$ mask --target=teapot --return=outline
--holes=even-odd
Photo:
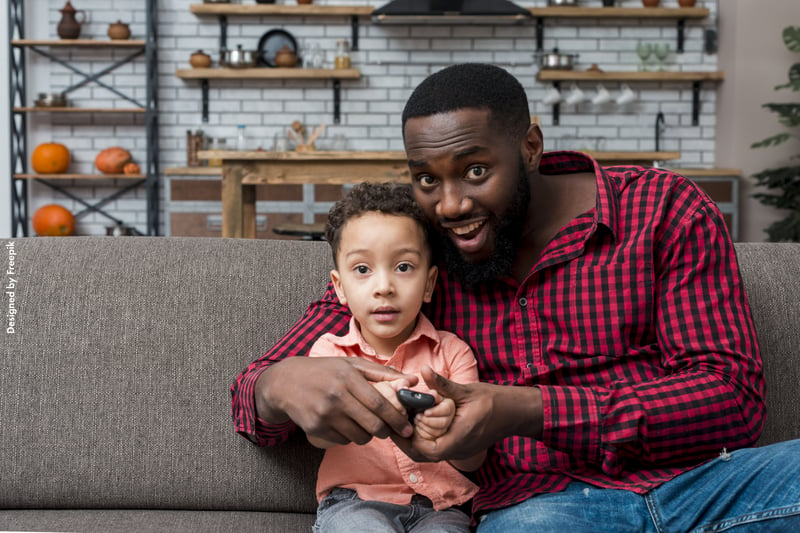
[[[67,0],[65,6],[59,10],[63,15],[57,26],[57,33],[61,39],[77,39],[81,31],[81,26],[86,20],[86,12],[83,10],[76,10],[72,5],[70,0]]]

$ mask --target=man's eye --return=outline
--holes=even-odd
[[[425,188],[429,188],[433,187],[436,183],[436,179],[429,175],[422,175],[417,177],[417,181],[420,187]]]
[[[487,173],[487,168],[483,166],[474,166],[469,168],[467,172],[467,177],[471,179],[478,179],[483,177]]]

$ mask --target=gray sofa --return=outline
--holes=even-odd
[[[249,531],[272,532],[310,531],[314,516],[313,482],[320,455],[299,437],[278,448],[260,450],[233,432],[229,414],[229,385],[237,373],[272,344],[322,291],[331,265],[328,245],[317,242],[176,238],[75,238],[32,238],[2,241],[2,263],[15,272],[3,276],[3,301],[4,326],[0,394],[0,530],[59,531]],[[741,244],[738,251],[763,351],[767,376],[769,417],[761,443],[800,437],[800,407],[796,392],[800,379],[800,245]],[[6,330],[13,315],[13,334]]]

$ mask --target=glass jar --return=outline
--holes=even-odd
[[[349,43],[349,41],[345,40],[337,41],[335,58],[334,65],[336,69],[349,69],[351,65]]]
[[[227,150],[227,140],[224,138],[212,138],[210,146],[210,150]],[[214,167],[222,167],[222,158],[212,158],[208,160],[208,165]]]

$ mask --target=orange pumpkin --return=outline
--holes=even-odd
[[[120,147],[111,147],[103,150],[96,156],[95,165],[100,172],[108,174],[122,174],[124,166],[132,159],[130,152]]]
[[[125,164],[123,168],[123,173],[126,175],[131,175],[140,174],[141,170],[140,166],[136,163],[131,161]]]
[[[33,170],[38,173],[45,174],[55,174],[67,172],[70,162],[70,153],[65,145],[58,143],[44,143],[37,146],[33,151],[31,161]]]
[[[55,204],[49,204],[39,208],[34,214],[32,220],[33,227],[37,234],[41,236],[67,236],[73,233],[75,226],[75,219],[71,212],[62,206]]]

